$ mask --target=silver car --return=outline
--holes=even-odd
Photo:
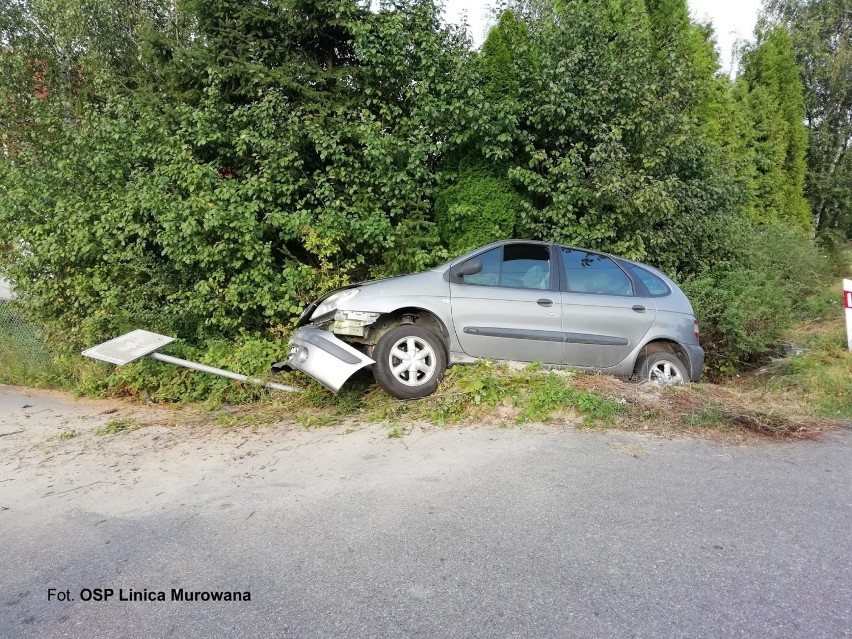
[[[359,369],[371,365],[377,383],[392,396],[402,399],[426,397],[436,389],[447,367],[486,358],[567,366],[670,385],[700,379],[704,358],[694,312],[686,296],[668,277],[654,268],[608,254],[542,242],[511,240],[492,243],[429,271],[349,286],[317,299],[305,311],[291,340],[288,360],[273,365],[273,371],[299,369],[335,392]]]

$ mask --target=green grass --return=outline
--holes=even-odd
[[[250,407],[251,413],[230,412],[217,418],[216,423],[221,426],[245,425],[248,420],[258,425],[278,421],[292,421],[305,428],[317,428],[338,425],[348,418],[362,421],[383,423],[389,427],[388,438],[403,438],[408,423],[425,422],[440,426],[469,423],[517,424],[553,421],[567,421],[584,425],[613,425],[625,410],[624,399],[573,387],[577,374],[543,370],[535,364],[521,370],[514,370],[504,365],[485,361],[473,365],[453,367],[447,373],[436,393],[429,397],[417,400],[397,400],[387,395],[368,378],[353,379],[336,396],[311,379],[298,373],[288,374],[284,381],[304,389],[301,393],[267,393]]]
[[[800,328],[792,334],[793,339],[799,340],[805,350],[803,355],[787,358],[768,367],[771,377],[767,384],[770,389],[801,394],[811,405],[816,415],[833,419],[852,420],[852,354],[847,350],[845,330],[840,322],[834,321],[823,327],[812,327],[811,331]]]
[[[581,415],[583,425],[613,424],[616,418],[624,409],[624,403],[616,398],[602,396],[591,392],[577,389],[567,382],[564,375],[551,374],[547,375],[531,375],[519,380],[524,387],[523,408],[515,420],[517,424],[548,421],[555,411],[572,411]]]

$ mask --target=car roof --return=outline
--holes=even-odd
[[[471,255],[487,250],[508,244],[519,243],[547,246],[552,246],[569,249],[585,251],[586,252],[624,260],[627,259],[616,255],[602,251],[577,246],[561,244],[555,242],[514,238],[516,239],[509,239],[496,241],[474,249],[452,260],[451,264]]]

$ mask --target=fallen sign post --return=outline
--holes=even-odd
[[[845,314],[847,337],[847,342],[848,350],[852,353],[852,280],[848,279],[843,280]]]
[[[115,364],[120,366],[147,356],[159,361],[240,381],[284,392],[301,392],[298,388],[250,377],[244,375],[156,352],[159,349],[175,340],[175,338],[139,329],[131,332],[83,351],[82,355],[98,360]]]

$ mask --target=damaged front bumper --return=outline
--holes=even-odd
[[[376,362],[336,337],[330,331],[309,327],[301,327],[291,336],[289,356],[287,360],[272,365],[273,372],[294,369],[299,370],[314,378],[330,390],[336,393],[353,374],[364,367]]]

